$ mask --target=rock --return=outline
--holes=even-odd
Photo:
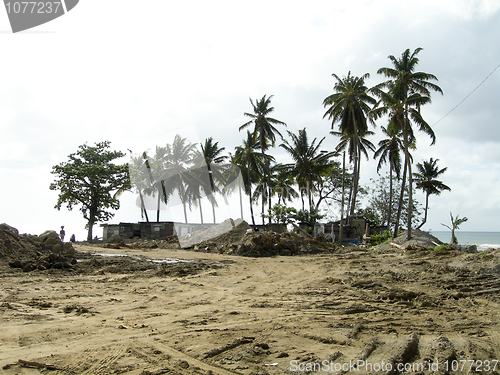
[[[33,271],[36,267],[31,263],[26,263],[22,268],[23,272],[29,272]]]
[[[64,255],[69,256],[73,256],[75,254],[75,250],[71,243],[64,243],[63,246],[63,251]]]
[[[59,235],[54,231],[52,230],[48,230],[39,235],[39,237],[44,243],[49,239],[57,240],[59,243],[60,241]]]
[[[177,366],[179,366],[181,368],[186,369],[190,367],[190,366],[188,362],[184,360],[181,360],[177,362]]]

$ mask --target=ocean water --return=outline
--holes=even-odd
[[[464,231],[459,230],[455,232],[459,245],[477,245],[479,251],[483,251],[489,248],[500,248],[500,232],[486,232]],[[428,232],[437,238],[444,243],[449,243],[451,240],[451,231],[430,231]]]

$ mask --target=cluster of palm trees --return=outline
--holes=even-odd
[[[184,208],[184,216],[187,223],[187,210],[198,205],[202,223],[201,199],[205,197],[211,202],[214,223],[218,195],[223,196],[239,188],[241,205],[241,188],[249,198],[252,224],[256,224],[252,205],[260,201],[263,224],[266,210],[271,211],[273,197],[277,198],[278,205],[300,198],[303,210],[312,214],[318,211],[320,203],[329,197],[341,185],[332,183],[334,176],[345,175],[335,158],[343,152],[348,154],[352,167],[352,174],[348,180],[350,185],[345,213],[349,218],[354,216],[357,202],[362,156],[368,158],[371,151],[378,160],[377,172],[385,164],[389,164],[391,207],[393,197],[392,176],[402,180],[397,219],[391,224],[392,211],[388,213],[387,226],[394,225],[394,233],[398,232],[404,191],[409,191],[407,215],[408,238],[411,237],[412,196],[413,182],[426,193],[425,219],[420,226],[426,222],[429,195],[450,189],[436,179],[447,169],[438,169],[436,160],[417,164],[418,173],[412,173],[412,157],[410,152],[416,148],[415,128],[427,134],[435,143],[435,134],[420,112],[422,106],[431,102],[431,91],[442,93],[441,88],[431,81],[438,81],[434,75],[415,71],[419,61],[417,55],[423,49],[419,48],[412,52],[408,49],[399,57],[389,56],[392,65],[378,70],[387,80],[371,88],[367,87],[365,82],[369,77],[369,73],[359,77],[348,74],[342,77],[332,74],[336,80],[332,94],[324,98],[323,105],[327,110],[323,117],[331,121],[331,134],[341,138],[334,151],[319,150],[325,138],[310,141],[305,128],[295,133],[287,131],[289,140],[284,139],[278,127],[286,127],[286,123],[271,117],[275,109],[271,105],[272,96],[265,95],[255,101],[251,99],[252,112],[243,114],[250,119],[238,128],[246,131],[246,138],[235,148],[234,154],[222,155],[225,149],[209,137],[199,148],[177,134],[172,144],[165,147],[157,147],[154,155],[143,154],[132,159],[131,177],[139,194],[143,215],[148,219],[143,195],[156,195],[158,222],[160,203],[171,202],[175,194]],[[387,118],[387,125],[381,127],[385,138],[376,147],[366,138],[374,133],[368,128],[381,118]],[[289,154],[293,162],[286,164],[276,163],[275,158],[267,151],[276,146],[278,139],[282,140],[279,146]],[[342,203],[342,216],[345,211]]]
[[[130,179],[139,196],[142,217],[149,221],[146,209],[151,208],[146,203],[145,196],[154,196],[156,200],[157,221],[160,221],[161,204],[182,204],[185,222],[188,222],[187,209],[191,210],[194,205],[200,209],[200,221],[204,222],[201,200],[206,197],[212,206],[213,222],[216,222],[215,208],[217,205],[216,194],[224,195],[234,190],[239,178],[239,170],[233,165],[225,162],[228,157],[222,154],[225,148],[219,146],[211,137],[207,139],[200,145],[200,149],[194,144],[177,134],[172,143],[163,147],[157,146],[154,155],[149,155],[145,152],[138,156],[132,156],[129,166]]]
[[[336,150],[346,149],[353,164],[353,184],[349,198],[350,205],[349,213],[353,216],[360,173],[360,165],[361,153],[368,157],[368,149],[375,152],[375,157],[379,158],[378,171],[384,163],[389,163],[390,181],[390,196],[392,201],[392,174],[402,178],[402,188],[399,197],[399,207],[394,230],[397,234],[406,182],[408,178],[407,237],[411,238],[411,223],[413,200],[412,194],[413,188],[412,157],[410,153],[416,146],[415,127],[427,134],[431,139],[433,145],[435,141],[435,134],[420,112],[422,106],[431,102],[431,90],[442,94],[441,88],[431,81],[438,81],[433,74],[414,71],[419,62],[417,55],[422,49],[418,48],[412,52],[408,49],[402,53],[401,57],[389,56],[392,66],[379,69],[377,73],[385,76],[387,80],[371,88],[366,87],[365,82],[369,74],[358,77],[349,75],[341,78],[333,74],[337,81],[334,87],[334,93],[326,98],[323,103],[328,109],[324,116],[332,121],[332,129],[338,123],[338,132],[331,131],[342,138]],[[379,142],[379,148],[375,150],[375,146],[365,138],[373,133],[368,129],[368,125],[385,116],[388,120],[388,126],[381,129],[387,138]],[[419,182],[418,186],[428,193],[431,191]],[[403,170],[401,174],[401,152],[404,156]]]

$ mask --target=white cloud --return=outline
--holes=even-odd
[[[422,111],[431,124],[437,122],[475,88],[500,61],[496,38],[500,31],[499,2],[461,0],[405,2],[392,0],[253,2],[216,1],[172,2],[153,0],[141,4],[130,0],[111,0],[97,3],[81,2],[67,15],[36,29],[55,33],[1,34],[4,59],[2,64],[0,94],[0,166],[3,172],[0,193],[4,196],[16,196],[19,184],[37,186],[23,191],[23,200],[1,203],[2,221],[41,222],[58,229],[60,218],[82,221],[78,212],[58,212],[52,209],[57,196],[48,190],[50,167],[63,161],[81,144],[109,140],[115,148],[137,152],[170,142],[177,132],[196,143],[212,135],[229,152],[246,136],[237,129],[246,119],[242,114],[251,110],[249,100],[272,94],[276,118],[286,121],[291,132],[306,126],[311,137],[325,138],[324,147],[334,149],[337,139],[329,135],[330,125],[323,117],[322,101],[331,91],[335,81],[330,74],[346,75],[350,69],[354,75],[371,74],[368,84],[372,85],[383,80],[376,73],[379,67],[391,65],[387,55],[399,55],[407,48],[422,47],[419,69],[437,75],[445,96],[434,95],[433,103]],[[500,74],[500,69],[458,108],[435,126],[438,141],[435,147],[428,147],[428,139],[421,135],[415,161],[434,157],[450,169],[445,176],[454,191],[431,200],[432,209],[444,212],[436,220],[448,221],[449,209],[460,211],[463,206],[475,220],[470,220],[470,228],[500,230],[491,207],[498,207],[499,151],[499,109],[496,100]],[[135,221],[139,211],[122,208],[116,220]],[[367,180],[374,175],[375,161],[370,161],[361,166]],[[1,30],[9,29],[7,17],[0,17]]]

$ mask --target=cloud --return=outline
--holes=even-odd
[[[454,192],[436,199],[434,205],[442,205],[446,223],[449,206],[461,210],[456,204],[478,207],[476,223],[492,213],[487,202],[497,203],[495,190],[498,179],[500,135],[497,124],[500,116],[496,90],[500,83],[500,69],[448,116],[438,121],[474,89],[500,62],[496,39],[500,32],[498,1],[426,0],[410,3],[393,0],[317,1],[257,2],[247,3],[224,1],[177,3],[154,0],[142,4],[129,0],[110,0],[101,3],[83,2],[66,16],[40,27],[56,33],[47,34],[1,35],[4,55],[0,93],[0,166],[4,172],[1,191],[4,196],[16,195],[17,187],[11,181],[37,186],[37,194],[30,190],[19,203],[1,206],[7,218],[23,219],[17,212],[42,212],[55,226],[63,213],[52,210],[56,197],[48,188],[50,167],[63,161],[82,144],[111,139],[113,148],[138,152],[171,142],[177,132],[197,143],[212,135],[229,153],[246,135],[237,128],[247,120],[242,113],[251,111],[250,99],[274,94],[275,117],[287,123],[287,130],[294,131],[306,127],[311,138],[326,138],[323,147],[333,150],[339,140],[329,134],[331,124],[324,118],[323,99],[332,92],[334,81],[330,74],[371,74],[368,85],[373,85],[385,79],[376,73],[380,67],[391,65],[387,55],[399,56],[406,48],[421,47],[419,70],[437,75],[445,96],[433,95],[433,103],[421,110],[435,130],[438,144],[429,148],[426,135],[419,135],[419,148],[415,154],[415,161],[436,157],[450,170],[446,175]],[[375,175],[376,161],[362,164],[362,178],[366,181]],[[116,220],[135,221],[139,210],[127,211],[123,204]],[[468,181],[456,171],[470,173]],[[281,149],[275,149],[273,154],[285,157]],[[490,219],[492,230],[500,230]],[[376,144],[380,138],[379,134],[371,141]],[[29,174],[17,172],[21,168]]]

